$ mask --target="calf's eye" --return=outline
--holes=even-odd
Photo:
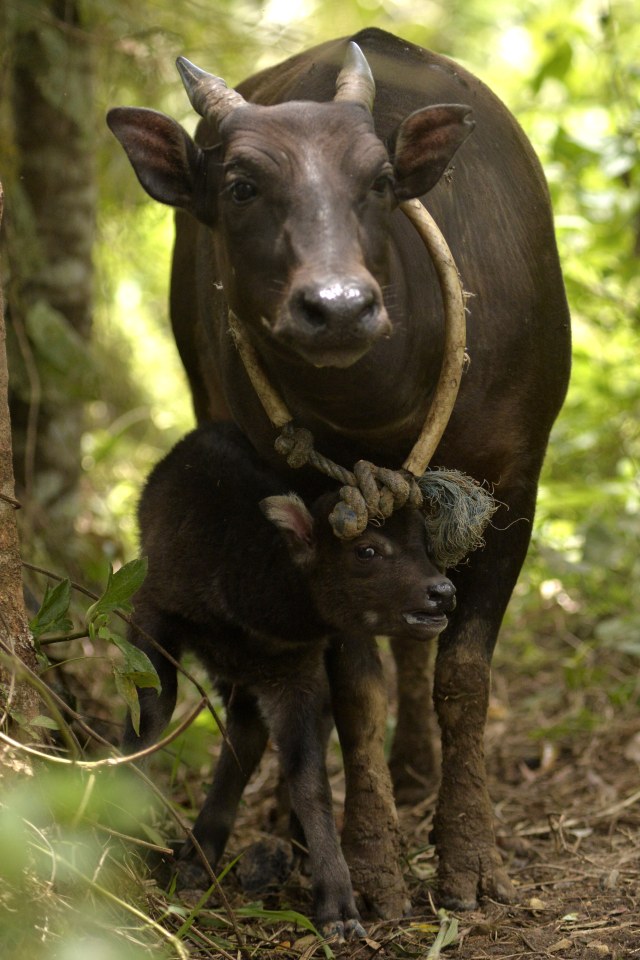
[[[355,548],[355,554],[359,560],[368,561],[380,556],[373,546],[369,545],[360,545]]]

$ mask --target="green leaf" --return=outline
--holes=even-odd
[[[139,688],[151,687],[159,691],[161,690],[161,684],[157,673],[149,657],[142,651],[123,637],[112,632],[108,638],[120,649],[124,657],[123,673],[129,675]]]
[[[140,729],[140,707],[137,687],[129,675],[122,670],[119,665],[113,663],[113,670],[116,689],[127,705],[130,715],[132,726],[139,737]]]
[[[59,583],[52,589],[47,586],[44,598],[40,609],[36,615],[30,622],[29,626],[34,638],[38,639],[47,632],[65,633],[72,628],[72,624],[67,615],[70,603],[70,581],[66,579]]]
[[[567,74],[572,64],[573,58],[573,48],[569,41],[565,40],[561,40],[548,56],[531,82],[532,89],[535,93],[539,92],[544,82],[548,78],[552,78],[563,81]]]
[[[143,688],[152,688],[159,692],[161,691],[161,684],[157,673],[148,656],[123,637],[105,630],[100,630],[100,636],[115,644],[122,653],[125,661],[121,664],[113,662],[112,666],[117,690],[129,708],[132,724],[137,735],[139,735],[140,709],[138,689]]]
[[[87,619],[89,623],[97,622],[98,618],[105,617],[117,609],[126,613],[131,611],[132,607],[130,599],[144,582],[147,570],[147,558],[140,558],[127,563],[115,572],[110,568],[106,589],[98,601],[91,606],[87,612]],[[104,626],[105,620],[99,626]]]
[[[428,953],[426,960],[438,960],[441,952],[444,948],[453,944],[457,940],[458,934],[458,922],[457,918],[448,914],[444,909],[439,909],[438,914],[440,922],[440,928],[435,940]]]
[[[42,375],[44,395],[48,400],[69,405],[71,397],[74,401],[89,400],[96,396],[97,376],[96,365],[87,342],[82,338],[63,314],[43,300],[38,300],[26,311],[25,322],[28,335],[38,359],[38,367]]]
[[[285,909],[283,910],[269,910],[262,908],[260,904],[250,905],[236,909],[238,915],[250,918],[253,917],[261,919],[294,924],[315,934],[320,941],[324,939],[312,922],[305,916],[297,911]],[[331,960],[335,956],[328,943],[322,943],[322,947],[327,960]]]
[[[29,721],[29,726],[33,727],[50,729],[51,730],[59,730],[59,724],[51,718],[43,715],[40,715]]]

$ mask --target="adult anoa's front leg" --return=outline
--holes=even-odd
[[[442,776],[434,823],[434,834],[438,856],[439,903],[451,909],[474,909],[482,895],[505,903],[514,899],[514,889],[505,869],[495,843],[492,805],[486,783],[484,735],[490,686],[490,664],[479,643],[467,642],[441,646],[436,663],[434,694],[436,709],[441,728],[442,748]]]
[[[400,834],[390,775],[384,752],[384,743],[388,705],[383,671],[375,642],[367,638],[346,636],[335,639],[327,656],[327,664],[335,721],[342,749],[346,781],[345,814],[342,845],[351,873],[354,886],[361,894],[370,908],[382,918],[401,917],[410,907],[400,865]]]
[[[332,797],[326,769],[325,747],[326,743],[323,715],[326,688],[323,662],[317,662],[312,670],[308,664],[300,666],[299,676],[303,678],[294,684],[273,686],[259,690],[259,701],[280,754],[281,768],[288,785],[292,808],[302,828],[310,863],[316,923],[323,934],[340,940],[366,936],[355,903],[348,867],[341,850],[333,816]]]
[[[439,901],[451,909],[473,909],[482,895],[505,903],[515,899],[515,889],[507,874],[495,842],[493,810],[487,787],[484,748],[484,737],[490,689],[490,661],[502,618],[527,550],[536,487],[530,486],[511,500],[509,512],[501,509],[487,533],[485,548],[473,555],[469,564],[453,575],[459,601],[448,628],[440,637],[435,667],[434,700],[441,731],[442,753],[442,775],[434,823],[434,833],[438,859]],[[501,491],[501,498],[507,501],[508,491]]]

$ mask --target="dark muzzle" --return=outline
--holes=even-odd
[[[377,284],[355,278],[328,278],[321,281],[311,281],[300,284],[293,289],[287,305],[273,329],[274,335],[306,359],[318,366],[348,367],[355,362],[381,337],[391,335],[391,325]]]

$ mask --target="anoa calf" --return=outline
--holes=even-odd
[[[135,601],[135,623],[178,660],[186,649],[193,651],[227,695],[228,742],[224,742],[213,782],[193,832],[213,867],[223,853],[245,784],[261,758],[269,733],[278,748],[294,814],[300,823],[309,855],[317,922],[326,933],[342,936],[363,935],[347,869],[336,834],[325,762],[326,733],[325,706],[327,691],[324,656],[333,634],[339,633],[341,646],[384,634],[412,641],[428,639],[442,632],[455,601],[453,584],[438,571],[429,556],[424,520],[418,509],[406,508],[350,542],[336,539],[327,517],[337,497],[323,494],[309,509],[258,456],[239,430],[231,424],[209,424],[186,436],[153,471],[143,492],[139,512],[142,548],[149,561],[149,574]],[[173,665],[133,627],[131,637],[152,659],[163,686],[159,696],[152,690],[142,690],[140,738],[128,723],[124,745],[129,752],[155,741],[171,717],[176,701],[177,676]],[[196,852],[185,845],[180,866],[191,883],[198,872]]]

